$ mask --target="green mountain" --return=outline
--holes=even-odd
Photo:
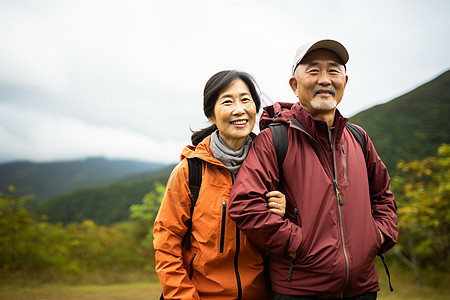
[[[46,215],[49,222],[61,222],[65,224],[76,222],[80,222],[86,219],[93,220],[96,224],[108,225],[128,219],[130,214],[129,208],[133,204],[141,204],[144,195],[153,189],[156,182],[166,185],[168,177],[174,166],[170,165],[149,173],[142,173],[149,176],[149,177],[132,181],[122,180],[104,185],[100,186],[82,188],[66,193],[54,196],[31,207],[32,210],[38,215]]]
[[[450,124],[447,120],[450,112],[450,71],[447,71],[433,80],[393,100],[361,112],[350,118],[351,122],[361,125],[367,131],[375,145],[378,152],[388,167],[392,177],[398,160],[412,160],[436,155],[437,147],[443,143],[450,143]],[[79,189],[52,197],[48,200],[36,205],[35,210],[38,214],[46,214],[51,222],[59,221],[64,223],[79,222],[85,219],[90,219],[99,224],[108,225],[128,219],[130,205],[140,203],[144,195],[153,189],[153,184],[157,181],[165,185],[170,172],[174,166],[167,166],[161,169],[132,174],[118,181],[100,186]],[[61,182],[59,176],[50,172],[41,180],[50,186],[56,182]],[[95,185],[91,178],[90,185]]]
[[[437,148],[443,143],[450,143],[450,124],[449,120],[450,110],[450,70],[432,80],[405,94],[386,103],[372,107],[351,117],[350,121],[363,127],[368,133],[376,148],[378,153],[388,168],[392,176],[399,160],[415,160],[436,155]]]
[[[6,192],[9,185],[14,185],[20,194],[32,194],[36,195],[35,202],[39,202],[52,196],[82,187],[91,186],[108,183],[119,179],[127,175],[132,174],[155,170],[163,166],[163,164],[146,162],[131,160],[111,160],[103,158],[89,158],[84,160],[65,161],[42,163],[27,162],[25,161],[0,164],[0,192]],[[145,178],[149,174],[142,174],[140,178]]]

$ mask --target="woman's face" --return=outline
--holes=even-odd
[[[210,122],[216,125],[219,131],[221,137],[229,149],[236,151],[244,145],[247,137],[254,128],[256,119],[256,107],[248,87],[241,79],[236,79],[226,88],[220,93],[214,107],[214,115],[209,118]]]

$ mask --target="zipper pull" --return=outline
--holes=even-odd
[[[343,201],[341,197],[340,196],[338,185],[336,180],[333,180],[334,185],[337,198],[340,205],[343,205]]]
[[[333,144],[332,133],[330,129],[329,131],[329,140],[330,146],[330,150],[333,154]]]
[[[289,253],[289,255],[288,256],[291,261],[291,265],[288,272],[288,281],[289,283],[293,272],[293,271],[295,263],[295,261],[296,253]]]

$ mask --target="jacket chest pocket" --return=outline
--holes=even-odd
[[[222,204],[221,213],[221,218],[220,237],[220,245],[219,249],[220,253],[223,253],[224,251],[225,231],[226,227],[227,212],[226,208],[227,208],[226,200],[223,200]]]
[[[223,191],[224,190],[209,185],[205,191],[208,193],[201,194],[198,201],[198,207],[195,208],[193,214],[193,233],[196,237],[199,247],[207,248],[211,251],[214,247],[216,254],[228,252],[227,251],[229,240],[226,236],[232,234],[231,221],[227,219],[229,218],[227,209],[229,194],[229,190]]]
[[[345,180],[347,180],[347,169],[346,154],[344,148],[343,144],[342,146],[341,144],[341,152],[343,168],[343,175]]]

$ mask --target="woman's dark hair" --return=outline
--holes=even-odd
[[[248,73],[235,70],[224,70],[226,71],[221,71],[215,74],[209,79],[205,85],[204,92],[203,108],[205,116],[208,118],[214,115],[214,106],[221,92],[231,84],[235,79],[241,79],[248,87],[251,95],[256,106],[256,111],[259,111],[261,103],[257,85],[253,77]],[[211,134],[218,128],[214,124],[199,131],[193,132],[191,139],[193,145],[196,146],[206,137]]]

